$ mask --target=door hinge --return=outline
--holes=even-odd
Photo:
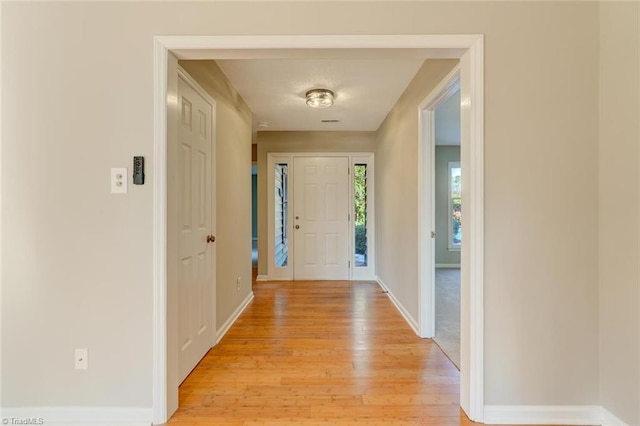
[[[348,175],[350,175],[350,168],[346,169],[348,170]]]
[[[351,267],[351,263],[352,262],[348,261],[348,266],[349,270]]]
[[[348,220],[350,223],[350,213],[348,213]]]
[[[431,234],[431,238],[436,238],[436,232],[432,231]]]

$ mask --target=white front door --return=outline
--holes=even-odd
[[[294,254],[294,280],[347,280],[349,275],[349,253],[348,249],[349,241],[348,168],[349,164],[347,157],[295,157],[294,162],[294,210],[293,214]]]
[[[214,246],[211,240],[215,213],[212,207],[212,202],[215,174],[213,170],[213,105],[195,90],[181,75],[178,87],[180,116],[179,120],[179,153],[178,174],[179,208],[179,241],[178,292],[179,296],[178,319],[179,357],[179,381],[183,381],[213,345],[213,323],[214,313],[213,294],[215,277]]]

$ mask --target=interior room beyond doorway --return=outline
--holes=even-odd
[[[461,337],[460,330],[461,245],[463,236],[462,221],[461,174],[460,157],[460,89],[454,91],[434,110],[435,138],[434,174],[435,216],[435,290],[435,341],[456,366],[460,368]]]

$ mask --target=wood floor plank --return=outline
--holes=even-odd
[[[376,283],[340,281],[317,282],[266,282],[254,283],[255,298],[217,346],[210,351],[179,388],[180,407],[169,422],[168,426],[237,425],[320,425],[472,425],[459,406],[459,371],[431,340],[418,338]]]

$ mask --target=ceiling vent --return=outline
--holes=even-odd
[[[333,119],[329,119],[325,120],[321,120],[322,123],[337,123],[341,120]]]

